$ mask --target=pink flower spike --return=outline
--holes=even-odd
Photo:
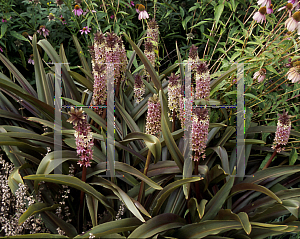
[[[81,9],[79,5],[75,5],[73,12],[74,12],[75,16],[79,16],[83,14],[83,10]]]
[[[89,33],[91,28],[84,27],[82,28],[84,29],[80,30],[81,34],[86,33],[84,34],[88,34]]]

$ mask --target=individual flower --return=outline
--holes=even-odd
[[[195,152],[193,157],[192,155],[192,159],[195,161],[199,161],[201,157],[205,160],[205,151],[208,134],[209,122],[209,117],[208,110],[203,108],[195,108],[194,110],[193,108],[192,118],[192,122],[191,143],[191,150]]]
[[[21,47],[19,46],[24,45],[20,42],[22,41],[17,40],[15,41],[14,42],[17,47]]]
[[[33,54],[31,54],[29,60],[28,58],[28,63],[34,65]]]
[[[292,3],[294,7],[294,9],[296,12],[299,8],[299,0],[288,0],[288,3]]]
[[[71,116],[70,117],[67,121],[73,124],[75,131],[74,135],[76,140],[77,155],[81,156],[80,157],[80,161],[79,159],[78,164],[81,166],[89,167],[93,156],[93,152],[92,148],[94,144],[91,130],[83,111],[82,108],[78,110],[77,108],[72,107],[70,112],[67,113]]]
[[[63,25],[67,24],[66,23],[66,21],[62,15],[61,14],[60,19]]]
[[[36,31],[41,35],[43,35],[46,39],[46,36],[50,35],[49,34],[49,30],[47,29],[46,28],[44,25],[42,25],[38,28],[40,29]]]
[[[157,94],[154,94],[152,98],[151,96],[148,101],[148,108],[146,122],[146,134],[154,135],[155,136],[159,137],[161,132],[161,107],[159,99]]]
[[[272,4],[268,7],[267,8],[267,14],[272,14],[273,12],[273,4]]]
[[[111,15],[110,18],[113,19],[114,19],[114,15]]]
[[[289,17],[285,22],[285,27],[289,30],[287,31],[291,31],[291,32],[295,30],[298,26],[298,22],[300,21],[300,12],[296,12],[291,16],[293,17]]]
[[[7,20],[4,16],[2,19],[2,22],[7,22]]]
[[[288,141],[291,129],[291,123],[290,116],[284,110],[282,114],[278,114],[279,120],[278,118],[277,129],[275,135],[274,143],[273,144],[272,149],[277,150],[275,151],[279,152],[285,149],[284,148],[280,148],[288,143]]]
[[[56,0],[56,4],[59,6],[60,6],[64,3],[63,0]]]
[[[257,4],[260,5],[261,5],[262,8],[264,6],[269,7],[271,4],[271,0],[258,0]]]
[[[51,21],[55,19],[55,15],[52,13],[50,13],[48,17],[49,21]]]
[[[22,34],[25,38],[29,38],[31,41],[33,37],[28,34],[27,32],[23,32]]]
[[[261,7],[258,12],[255,13],[253,17],[253,20],[257,21],[258,23],[262,23],[264,20],[266,23],[266,17],[265,15],[267,11],[266,7],[264,6],[265,7]]]
[[[75,15],[75,16],[79,16],[83,14],[83,10],[81,9],[79,5],[76,4],[73,11]]]
[[[263,68],[258,71],[254,73],[253,78],[255,81],[257,78],[258,82],[262,82],[266,77],[266,70]]]
[[[291,12],[292,14],[291,10],[293,9],[293,4],[291,3],[287,3],[286,6],[284,6],[278,9],[278,11],[280,11],[284,9],[287,9],[289,13],[289,17],[291,17]]]
[[[195,79],[196,83],[195,94],[195,99],[202,99],[207,100],[209,99],[210,89],[210,76],[207,64],[205,62],[201,62],[197,64]]]
[[[91,28],[85,27],[84,26],[82,30],[80,30],[81,34],[86,33],[84,34],[88,34],[89,33]]]
[[[130,4],[133,8],[135,5],[133,1],[131,1]]]
[[[300,65],[296,65],[298,66],[295,66],[289,69],[289,71],[287,73],[287,79],[291,81],[293,82],[291,83],[296,83],[300,81]]]
[[[140,20],[144,19],[148,19],[149,17],[149,15],[145,9],[145,6],[141,4],[138,4],[138,9],[137,9],[139,14],[138,19]]]
[[[0,52],[3,52],[3,50],[0,46]]]
[[[171,111],[170,120],[173,121],[173,117],[172,116],[174,111],[177,112],[179,111],[179,98],[181,94],[181,88],[180,77],[175,75],[173,72],[168,78],[169,78],[168,91],[168,106]]]
[[[138,74],[137,73],[134,77],[135,81],[134,88],[134,97],[136,101],[136,103],[138,103],[142,101],[144,99],[143,96],[145,93],[145,86],[142,81],[142,77]]]

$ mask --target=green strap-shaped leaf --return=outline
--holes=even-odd
[[[147,134],[139,132],[135,132],[127,135],[126,136],[122,141],[118,143],[125,143],[129,142],[133,140],[144,140],[148,148],[151,152],[156,160],[155,159],[155,163],[160,160],[161,154],[161,144],[158,138],[152,135]]]
[[[136,218],[125,218],[127,219],[122,219],[114,221],[103,223],[94,227],[85,233],[81,235],[76,236],[74,239],[81,238],[88,238],[90,234],[88,233],[91,233],[97,238],[116,233],[124,232],[128,231],[132,231],[140,225],[142,224],[142,222]]]
[[[129,235],[128,239],[133,238],[148,238],[155,235],[155,234],[169,230],[176,228],[182,227],[185,223],[185,220],[178,216],[179,215],[169,213],[165,213],[157,216],[149,220],[145,223],[137,228]]]
[[[184,184],[199,181],[203,179],[204,178],[196,177],[191,177],[193,178],[189,178],[178,180],[169,184],[163,188],[160,192],[155,198],[153,202],[151,207],[152,215],[153,216],[157,215],[162,205],[171,193],[177,188],[183,185]]]
[[[57,204],[50,206],[46,203],[42,203],[38,202],[29,206],[27,210],[23,213],[19,219],[18,224],[19,222],[19,226],[20,225],[26,221],[29,217],[37,213],[43,212],[46,211],[53,210],[60,206],[60,204]]]
[[[221,209],[218,214],[218,216],[214,219],[219,220],[234,220],[240,222],[245,232],[249,235],[251,232],[252,227],[251,226],[248,216],[245,212],[241,212],[237,214],[233,213],[230,209]]]
[[[205,206],[208,201],[206,199],[202,199],[199,206],[197,199],[193,197],[188,202],[188,208],[190,213],[192,217],[192,221],[195,222],[195,221],[199,221],[200,218],[201,220],[203,216],[205,211]],[[198,217],[195,216],[198,214]]]
[[[18,70],[5,56],[0,53],[0,59],[3,63],[14,76],[25,91],[32,96],[36,98],[37,98],[37,94],[33,88],[30,84]]]
[[[145,220],[137,209],[132,200],[127,194],[116,185],[113,183],[100,177],[95,177],[91,184],[95,184],[98,185],[103,186],[112,190],[116,196],[120,197],[119,198],[133,214],[134,215],[140,220],[143,222],[145,222]]]
[[[242,227],[241,223],[233,220],[210,220],[208,221],[191,224],[184,226],[175,233],[173,234],[178,238],[184,238],[189,239],[189,238],[193,239],[197,238],[198,239],[203,238],[209,235],[215,235],[219,233],[229,231],[235,229],[241,229]]]
[[[93,83],[89,80],[78,73],[73,71],[68,71],[69,74],[80,83],[90,90],[92,93],[93,91]]]
[[[35,180],[49,182],[66,185],[75,188],[88,194],[94,197],[102,203],[108,210],[112,215],[114,215],[114,211],[107,200],[107,198],[105,197],[99,192],[93,188],[93,187],[79,179],[78,178],[67,175],[52,174],[50,175],[38,174],[36,175],[29,175],[24,177],[24,179],[33,180]]]
[[[72,35],[72,38],[76,48],[78,55],[82,65],[85,70],[91,72],[91,70],[88,63],[87,62],[85,57],[84,56],[83,51],[76,36],[74,35]]]
[[[62,73],[62,79],[65,86],[65,90],[66,92],[70,92],[72,99],[79,101],[81,97],[80,96],[79,92],[70,76],[69,75],[64,65],[61,65]],[[44,40],[40,40],[37,44],[41,46],[45,51],[47,54],[51,59],[53,63],[62,63],[62,61],[59,56],[55,50],[51,45],[46,39],[42,39]]]
[[[33,37],[32,43],[33,49],[33,54],[35,65],[34,63],[35,76],[37,88],[38,99],[44,102],[53,107],[54,107],[54,103],[53,98],[50,92],[50,88],[51,89],[49,84],[50,82],[46,80],[46,75],[41,58],[37,48],[37,39],[36,32]]]
[[[21,176],[19,172],[19,170],[22,166],[20,167],[15,167],[15,168],[11,173],[8,178],[8,184],[10,188],[14,195],[15,195],[15,193],[19,188],[19,186],[18,186],[21,182],[21,184],[25,184],[24,183]],[[25,165],[24,163],[23,165]]]
[[[252,183],[240,183],[238,184],[233,186],[231,190],[231,195],[228,197],[232,197],[235,194],[242,191],[246,190],[250,190],[257,191],[261,192],[276,200],[278,203],[282,203],[282,202],[272,191],[267,188],[260,185],[259,185]]]
[[[86,194],[85,197],[86,195],[86,200],[88,208],[91,218],[93,227],[96,226],[97,226],[97,221],[98,213],[97,215],[98,209],[98,200],[97,200],[89,195]]]
[[[202,222],[213,219],[217,214],[226,200],[229,194],[234,182],[234,177],[230,177],[230,178],[222,187],[216,194],[209,202],[206,207],[204,216],[203,217],[201,221]]]
[[[216,79],[212,81],[211,81],[210,85],[211,89],[212,92],[213,90],[213,89],[225,79],[235,71],[237,70],[237,66],[235,65],[226,72]]]

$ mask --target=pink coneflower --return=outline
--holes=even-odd
[[[299,8],[299,1],[297,0],[288,0],[288,3],[292,3],[294,7],[294,9],[296,12]]]
[[[271,4],[271,0],[258,0],[257,4],[260,5],[261,5],[262,8],[264,6],[269,7]]]
[[[266,23],[266,17],[265,15],[267,11],[265,6],[263,7],[261,7],[258,12],[255,13],[253,17],[253,20],[257,21],[258,23],[262,23],[264,20]]]
[[[83,14],[83,10],[81,9],[79,5],[75,5],[73,12],[74,12],[75,16],[79,16]]]
[[[278,11],[280,11],[284,9],[287,9],[289,13],[289,17],[291,17],[291,11],[293,8],[293,4],[291,3],[287,3],[286,6],[279,8]]]
[[[273,144],[272,149],[276,150],[278,153],[286,148],[280,148],[283,146],[287,144],[288,142],[289,137],[291,129],[291,123],[290,116],[284,110],[282,114],[278,114],[279,120],[278,118],[277,129],[275,135],[274,143]]]
[[[62,15],[61,14],[60,19],[63,25],[64,24],[65,26],[66,22],[66,21]]]
[[[48,17],[49,21],[51,21],[55,19],[55,15],[52,13],[50,13]]]
[[[296,12],[291,16],[293,17],[290,17],[286,20],[285,25],[285,27],[289,30],[287,31],[291,31],[291,32],[295,30],[298,26],[298,22],[300,21],[300,12]]]
[[[191,141],[192,151],[195,151],[193,158],[194,161],[198,161],[201,157],[205,160],[205,151],[208,134],[209,122],[209,117],[208,110],[203,108],[196,108],[193,110],[192,119],[192,124]]]
[[[273,12],[273,4],[272,4],[268,7],[267,8],[267,14],[272,14]]]
[[[50,31],[47,29],[46,28],[44,25],[42,25],[38,28],[40,29],[36,31],[41,35],[43,35],[46,39],[46,36],[48,36]]]
[[[145,6],[141,4],[137,4],[136,6],[138,6],[137,9],[137,13],[139,13],[138,19],[140,20],[144,19],[148,19],[149,17],[149,15],[145,9]]]
[[[56,0],[56,4],[59,6],[61,6],[63,4],[63,0]]]
[[[291,81],[293,82],[291,83],[296,83],[300,81],[300,65],[296,65],[298,66],[295,66],[289,69],[289,71],[287,73],[287,79]]]
[[[84,165],[84,166],[89,167],[93,156],[93,151],[92,149],[94,144],[93,141],[92,133],[89,125],[84,114],[83,115],[84,111],[81,109],[74,109],[74,107],[72,107],[70,112],[67,113],[71,116],[67,121],[68,122],[72,123],[74,126],[75,131],[74,135],[76,139],[77,155],[79,155],[81,159],[77,162],[80,166],[80,167]]]
[[[133,8],[135,5],[133,1],[131,1],[130,4]]]
[[[91,28],[85,27],[84,26],[82,30],[80,30],[81,34],[86,33],[84,34],[88,34],[89,33]]]
[[[263,68],[258,71],[254,73],[253,77],[254,81],[256,79],[259,81],[257,82],[262,82],[266,77],[266,70]]]
[[[161,107],[159,99],[157,94],[154,94],[152,98],[151,96],[148,101],[148,108],[146,122],[146,134],[150,134],[159,137],[161,133]]]
[[[28,63],[34,65],[33,54],[31,54],[29,60],[28,58]]]

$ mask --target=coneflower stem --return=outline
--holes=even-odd
[[[84,195],[86,194],[82,191],[81,190],[80,199],[80,205],[79,222],[79,232],[82,232],[83,222],[83,213],[84,199]],[[82,181],[85,182],[86,182],[86,167],[87,166],[83,165],[82,174]]]
[[[151,156],[151,152],[149,148],[144,170],[144,175],[147,175],[148,169],[150,164]],[[137,201],[138,201],[142,204],[143,197],[144,193],[144,181],[141,181],[140,189],[139,192]]]
[[[263,168],[262,170],[266,169],[270,164],[275,156],[276,156],[277,152],[277,149],[275,149],[272,155],[266,164]]]

